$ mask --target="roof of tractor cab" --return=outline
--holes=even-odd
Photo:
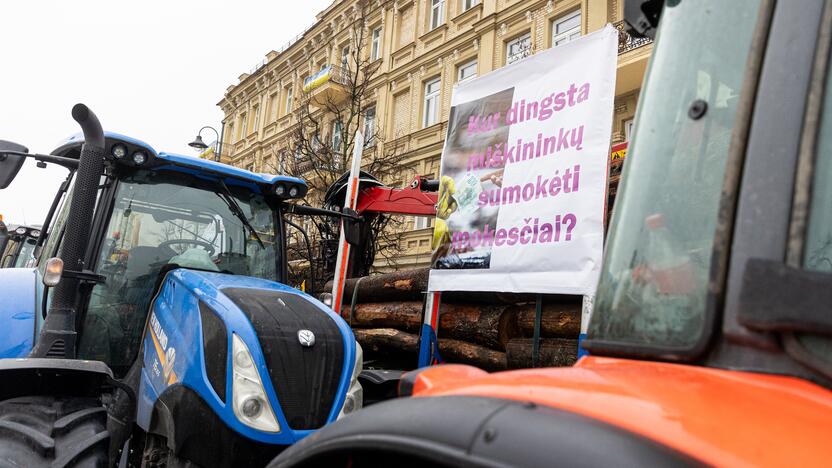
[[[158,152],[151,146],[145,142],[128,136],[113,132],[104,132],[108,152],[115,143],[124,143],[141,148],[146,151],[158,161],[163,161],[175,166],[186,168],[199,172],[206,172],[234,178],[261,185],[272,185],[278,182],[288,182],[307,186],[304,180],[294,177],[281,175],[257,173],[226,164],[197,157],[165,152]],[[51,154],[68,157],[78,157],[84,139],[83,134],[78,133],[62,141]]]

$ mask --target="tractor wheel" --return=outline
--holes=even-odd
[[[107,412],[98,399],[44,396],[30,396],[10,399],[0,402],[0,465],[16,467],[106,467],[108,460],[109,434],[106,429]]]

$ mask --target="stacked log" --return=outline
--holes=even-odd
[[[464,363],[490,370],[532,367],[533,341],[535,310],[535,295],[500,293],[443,293],[440,309],[438,337],[439,352],[445,362]],[[366,277],[360,280],[350,279],[346,281],[341,314],[353,329],[357,340],[361,343],[367,360],[392,356],[415,361],[419,347],[419,337],[423,316],[423,293],[427,288],[427,269],[419,269]],[[580,330],[581,302],[578,296],[545,296],[542,310],[537,367],[571,365],[577,359],[577,338]],[[350,307],[357,284],[358,288],[355,310]]]

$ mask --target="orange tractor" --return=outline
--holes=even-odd
[[[417,466],[659,466],[674,465],[787,466],[829,466],[832,449],[832,163],[832,1],[814,0],[645,0],[626,3],[625,12],[632,33],[657,37],[638,108],[635,129],[607,242],[603,269],[585,346],[590,353],[571,368],[530,369],[489,374],[474,367],[459,365],[426,367],[405,375],[400,385],[401,398],[371,406],[320,431],[288,449],[273,462],[277,466]]]

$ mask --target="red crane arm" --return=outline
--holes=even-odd
[[[358,214],[369,213],[402,214],[407,215],[432,216],[436,215],[436,205],[439,193],[421,191],[418,177],[408,188],[398,189],[378,186],[365,188],[359,192],[356,207]]]

